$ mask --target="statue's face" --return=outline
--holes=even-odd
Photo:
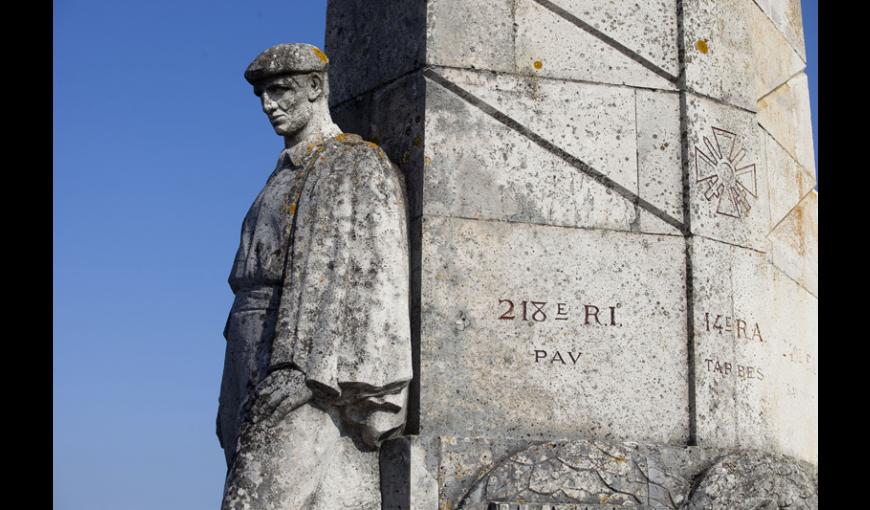
[[[268,77],[255,85],[255,94],[260,97],[263,110],[267,115],[276,133],[282,136],[292,136],[304,129],[312,117],[314,109],[313,102],[316,97],[312,98],[312,79],[306,75]]]

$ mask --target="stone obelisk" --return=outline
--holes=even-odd
[[[342,129],[381,145],[406,176],[410,213],[414,371],[406,437],[383,449],[381,461],[397,470],[382,486],[385,508],[558,508],[628,506],[708,508],[711,500],[730,508],[775,504],[804,508],[817,507],[818,358],[817,197],[800,1],[746,0],[334,0],[329,2],[326,53],[330,56],[332,114]]]

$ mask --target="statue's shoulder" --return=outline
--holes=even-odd
[[[371,175],[378,175],[390,178],[396,178],[400,173],[383,150],[377,144],[365,140],[357,134],[342,133],[325,141],[318,163],[335,165],[345,169],[352,168],[361,173]]]

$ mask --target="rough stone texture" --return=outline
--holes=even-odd
[[[719,509],[756,510],[772,502],[774,508],[818,509],[817,480],[810,466],[782,457],[755,451],[730,452],[715,448],[683,447],[631,442],[622,443],[584,440],[535,443],[485,441],[476,439],[446,437],[441,442],[442,489],[463,492],[451,500],[458,501],[457,510],[578,510],[592,508],[630,508],[702,510]]]
[[[697,439],[699,445],[707,446],[769,449],[816,463],[818,415],[817,406],[817,300],[769,264],[765,254],[696,237],[692,239],[693,297]]]
[[[804,62],[770,20],[752,0],[688,0],[683,3],[685,28],[683,41],[686,51],[686,85],[690,90],[746,109],[755,110],[757,100],[803,69]]]
[[[340,125],[378,143],[405,173],[411,210],[412,317],[415,381],[410,388],[408,427],[421,451],[419,469],[408,466],[401,487],[417,486],[427,498],[432,477],[437,480],[439,510],[456,510],[473,486],[486,488],[490,473],[505,471],[504,460],[530,447],[530,440],[655,441],[672,445],[608,446],[604,449],[636,448],[637,470],[624,473],[618,461],[603,479],[614,488],[606,503],[593,499],[603,482],[590,476],[587,507],[612,508],[621,503],[659,508],[687,507],[700,473],[740,447],[817,462],[817,432],[815,195],[809,196],[814,181],[802,87],[803,50],[796,42],[800,21],[779,14],[788,3],[763,0],[599,0],[414,0],[404,7],[426,26],[415,34],[400,33],[395,21],[405,14],[385,12],[370,17],[361,2],[330,2],[330,10],[377,20],[359,24],[360,38],[335,37],[337,51],[355,56],[347,72],[365,68],[353,99],[335,105]],[[516,490],[546,494],[563,480],[584,482],[545,458],[533,483]],[[583,324],[583,305],[596,306],[603,319],[617,301],[622,327]],[[425,58],[386,60],[389,52],[412,52],[406,41],[422,41]],[[527,503],[498,501],[511,510],[554,509]],[[558,303],[566,303],[568,320],[555,322]],[[566,497],[559,510],[586,508]],[[763,340],[752,337],[757,323]]]
[[[437,481],[429,472],[426,465],[426,450],[420,443],[419,437],[406,437],[397,438],[385,443],[380,450],[382,510],[429,510],[436,509],[438,505],[438,492]]]
[[[388,84],[338,105],[333,106],[332,115],[336,122],[345,132],[358,134],[367,140],[379,145],[393,162],[401,169],[405,177],[409,216],[413,218],[419,217],[422,212],[422,195],[425,101],[426,83],[421,73],[412,73]]]
[[[629,85],[660,89],[675,89],[673,80],[662,76],[585,29],[579,27],[572,20],[554,12],[535,0],[516,0],[515,13],[516,33],[515,37],[516,51],[516,69],[518,74],[573,80]],[[650,10],[647,15],[652,15],[654,11]]]
[[[635,93],[633,89],[488,73],[477,73],[443,69],[438,74],[455,83],[516,121],[533,133],[537,134],[606,175],[620,185],[633,190],[637,189],[637,158]],[[679,118],[672,118],[677,124]]]
[[[758,122],[799,164],[811,174],[815,176],[815,164],[808,82],[805,74],[801,73],[782,85],[758,102]]]
[[[796,464],[785,459],[753,452],[730,455],[719,461],[705,472],[693,492],[688,505],[689,510],[761,509],[772,509],[786,508],[798,510],[818,509],[818,497],[817,484],[809,472]]]
[[[755,0],[765,13],[771,18],[773,22],[792,46],[805,61],[806,55],[800,0]]]
[[[426,3],[422,1],[392,0],[343,0],[339,2],[328,2],[325,41],[325,50],[330,59],[330,105],[339,104],[421,67],[424,63],[426,50]]]
[[[304,84],[293,83],[274,72],[291,72],[327,60],[320,50],[304,43],[272,46],[256,58],[246,73],[275,132],[286,142],[277,164],[243,221],[239,246],[228,281],[236,297],[224,331],[227,343],[216,430],[228,464],[222,510],[297,508],[331,510],[338,508],[381,509],[380,470],[391,470],[389,459],[379,467],[378,446],[403,431],[412,372],[408,222],[403,177],[379,147],[355,135],[342,133],[330,118],[327,88],[317,77],[303,76]]]
[[[427,85],[427,101],[423,212],[432,215],[515,221],[553,225],[599,227],[613,229],[629,230],[636,219],[636,205],[532,141],[522,133],[508,127],[430,79]],[[557,119],[542,118],[534,122],[544,135],[566,125],[582,136],[566,135],[555,140],[569,149],[612,162],[623,177],[636,187],[635,136],[630,120],[634,117],[632,96],[576,84],[552,85],[573,92],[575,99],[598,109],[577,116],[567,110]],[[506,77],[503,81],[504,92],[486,92],[495,107],[499,95],[504,102],[521,100],[532,104],[531,91],[519,78]],[[474,92],[485,92],[485,86],[475,86],[476,78],[497,87],[497,80],[473,75],[458,83]],[[551,103],[540,101],[534,104],[551,112],[560,106],[557,96],[547,88]],[[605,126],[594,119],[618,118],[614,114],[620,114],[624,131],[613,125]],[[603,144],[623,153],[617,158],[599,149]],[[533,112],[525,110],[523,120],[528,121]],[[628,151],[618,146],[623,141]],[[624,104],[621,110],[617,105],[617,100]]]
[[[773,264],[815,296],[818,296],[818,218],[817,191],[811,190],[772,231],[769,237],[771,244],[771,257]]]
[[[427,49],[426,60],[428,64],[461,68],[471,68],[504,71],[512,71],[514,67],[513,42],[513,0],[489,0],[482,2],[459,0],[430,0],[427,4]]]
[[[770,216],[770,229],[776,227],[806,195],[812,191],[816,183],[815,175],[797,162],[778,142],[765,132],[766,166],[768,181],[768,185]]]
[[[691,230],[695,234],[762,251],[766,248],[765,236],[769,223],[769,214],[764,139],[753,114],[737,108],[731,107],[689,94],[687,100],[688,153]]]
[[[683,214],[682,160],[680,150],[680,119],[679,98],[677,94],[637,89],[635,94],[637,122],[638,194],[668,215],[682,221]],[[641,210],[639,228],[641,232],[680,234],[679,228],[666,223],[646,210]]]
[[[630,0],[554,0],[553,4],[557,5],[594,28],[617,41],[628,49],[638,54],[658,68],[674,77],[679,74],[679,67],[677,45],[677,8],[675,0],[649,0],[642,2]]]
[[[488,437],[573,437],[634,438],[668,442],[686,440],[687,429],[685,314],[684,240],[677,237],[633,234],[423,216],[423,250],[422,302],[421,359],[421,435],[455,435],[462,432]],[[659,258],[676,262],[665,266],[655,263]]]

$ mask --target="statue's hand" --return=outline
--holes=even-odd
[[[256,387],[252,396],[253,400],[248,415],[250,420],[255,423],[265,420],[272,422],[277,422],[283,419],[289,413],[307,402],[312,397],[312,393],[306,384],[304,374],[297,370],[289,368],[282,368],[274,371],[267,375]]]

